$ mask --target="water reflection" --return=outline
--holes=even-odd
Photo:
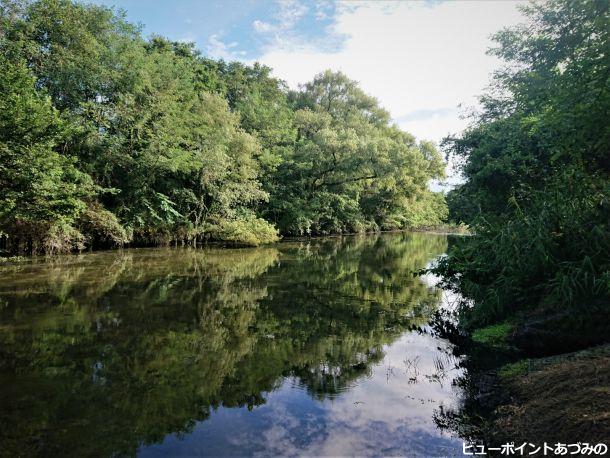
[[[442,436],[431,421],[435,410],[454,401],[455,362],[446,357],[447,342],[407,330],[425,324],[441,300],[441,292],[412,274],[446,249],[446,237],[427,234],[397,234],[393,235],[325,239],[304,243],[282,243],[272,248],[228,250],[143,249],[65,257],[0,268],[0,376],[3,388],[0,398],[0,449],[9,455],[86,455],[301,454],[401,454],[444,455],[457,448],[457,440]]]

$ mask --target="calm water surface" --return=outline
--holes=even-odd
[[[271,455],[397,455],[444,456],[461,455],[461,441],[438,429],[433,419],[443,410],[457,405],[460,393],[452,383],[460,374],[447,342],[412,328],[425,328],[433,312],[448,299],[431,278],[415,278],[412,274],[446,251],[446,236],[418,233],[320,239],[308,242],[290,242],[259,249],[135,249],[62,257],[0,268],[0,455],[118,456]]]

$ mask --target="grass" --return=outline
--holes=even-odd
[[[509,346],[507,342],[508,335],[513,330],[513,325],[507,322],[502,323],[477,329],[472,333],[472,340],[478,343],[495,347],[508,348]]]
[[[507,364],[501,367],[498,371],[498,376],[505,379],[520,376],[526,375],[529,371],[529,359],[524,359],[518,361],[514,363]]]

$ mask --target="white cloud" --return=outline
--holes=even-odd
[[[269,32],[273,30],[273,26],[270,23],[261,21],[256,19],[253,23],[254,30],[260,33],[265,33]]]
[[[253,21],[252,26],[255,32],[262,36],[266,41],[265,50],[277,50],[292,51],[300,48],[305,44],[303,40],[296,31],[295,27],[308,12],[309,8],[298,0],[278,0],[277,3],[278,10],[271,20],[267,22],[259,20]]]
[[[307,6],[301,3],[297,0],[280,0],[277,2],[279,10],[274,16],[274,20],[270,22],[266,22],[259,20],[255,20],[253,23],[254,31],[261,33],[278,33],[290,31],[302,17],[306,14],[308,10]]]
[[[346,37],[344,44],[337,52],[330,52],[318,42],[304,42],[291,35],[291,29],[305,12],[298,2],[290,2],[291,12],[287,12],[287,3],[281,9],[274,24],[261,22],[257,27],[277,36],[259,60],[273,68],[276,75],[295,87],[311,79],[315,74],[328,68],[342,71],[359,82],[365,91],[377,97],[382,105],[387,108],[400,126],[418,137],[440,141],[446,134],[460,131],[467,123],[459,117],[458,105],[472,106],[487,83],[493,70],[499,66],[498,60],[484,53],[491,44],[488,36],[505,26],[514,24],[522,20],[513,1],[496,2],[462,1],[430,5],[422,2],[372,2],[364,3],[346,2],[338,5],[334,24],[328,35]]]
[[[214,34],[209,37],[207,47],[206,46],[207,54],[210,56],[217,59],[223,59],[227,61],[236,60],[242,57],[244,53],[243,51],[233,51],[239,44],[236,42],[227,43],[223,42],[218,34]]]
[[[292,28],[307,12],[308,8],[297,0],[281,0],[279,3],[279,10],[277,14],[277,18],[279,27],[284,30]]]

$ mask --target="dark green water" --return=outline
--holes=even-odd
[[[411,275],[447,250],[446,236],[429,234],[396,234],[376,236],[335,238],[285,243],[259,249],[135,249],[70,256],[0,268],[0,454],[10,456],[110,456],[114,455],[171,456],[224,455],[401,455],[442,456],[461,454],[461,441],[438,430],[433,419],[443,408],[456,405],[460,393],[451,383],[460,373],[446,351],[450,344],[430,335],[408,330],[425,325],[444,298],[443,292],[432,286],[434,280]]]

